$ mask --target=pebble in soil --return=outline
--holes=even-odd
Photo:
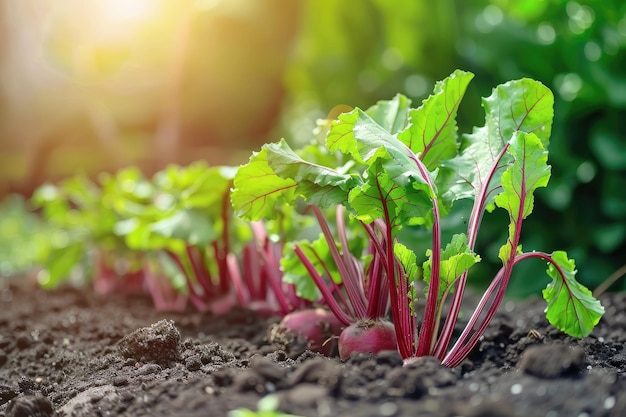
[[[119,342],[118,347],[120,353],[123,357],[135,359],[139,362],[147,362],[166,363],[176,360],[179,356],[181,335],[179,331],[176,327],[173,320],[161,320],[148,327],[139,328],[126,336]]]
[[[551,344],[547,345],[537,345],[528,347],[523,353],[520,361],[519,368],[524,373],[542,378],[554,378],[572,376],[578,376],[583,372],[585,363],[585,355],[583,350],[578,347],[572,347],[561,344]]]
[[[15,401],[11,402],[7,408],[6,417],[56,417],[58,414],[54,411],[52,403],[46,397],[40,396],[28,395],[17,398]]]

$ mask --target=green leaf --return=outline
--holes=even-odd
[[[489,187],[489,197],[494,197],[492,191],[499,187],[501,171],[496,169],[492,179],[488,182],[490,171],[496,167],[506,165],[508,158],[502,159],[502,152],[517,131],[534,133],[540,140],[544,148],[548,146],[554,112],[553,110],[554,98],[552,92],[541,83],[530,79],[520,79],[503,84],[495,88],[490,97],[484,98],[482,104],[486,113],[484,127],[475,128],[472,134],[465,135],[460,155],[444,163],[446,167],[455,171],[458,175],[449,183],[448,191],[451,195],[450,199],[472,198],[478,195],[483,188]]]
[[[122,236],[123,236],[128,247],[134,250],[149,250],[170,248],[169,242],[167,242],[172,240],[155,233],[151,229],[151,223],[137,218],[133,218],[117,223],[114,230]]]
[[[205,208],[210,215],[216,219],[221,217],[222,211],[222,200],[232,186],[232,178],[234,174],[234,170],[222,166],[210,167],[205,162],[196,162],[183,168],[177,165],[170,165],[166,169],[155,174],[153,181],[158,193],[155,197],[156,201],[163,196],[171,196],[178,207],[187,208]]]
[[[348,190],[355,185],[356,177],[338,170],[306,160],[293,151],[285,141],[281,139],[280,143],[267,145],[267,160],[269,165],[279,177],[293,179],[297,184],[297,194],[305,198],[308,203],[316,205],[321,208],[326,208],[345,203]]]
[[[511,216],[516,217],[520,215],[523,220],[532,212],[534,200],[533,192],[540,187],[545,187],[548,183],[550,176],[550,167],[547,163],[548,154],[537,136],[533,134],[518,133],[514,136],[507,151],[514,159],[502,175],[501,181],[503,192],[496,197],[495,201],[498,206],[507,210]]]
[[[259,412],[272,412],[278,410],[280,402],[278,396],[274,395],[268,395],[259,400],[257,405]]]
[[[474,253],[467,245],[467,238],[465,234],[455,234],[441,254],[439,290],[439,297],[443,296],[444,293],[452,289],[453,284],[460,275],[471,268],[475,264],[481,261],[480,256]],[[433,251],[429,249],[425,252],[428,259],[423,265],[424,277],[425,282],[430,283],[432,272],[432,264],[431,257]]]
[[[68,279],[74,268],[78,265],[85,254],[85,247],[81,242],[77,242],[51,250],[45,262],[45,268],[39,282],[42,287],[46,289],[52,289]]]
[[[433,204],[423,184],[418,184],[420,188],[409,187],[405,188],[398,185],[391,180],[386,170],[382,169],[381,164],[376,164],[368,172],[368,182],[359,187],[355,187],[349,194],[350,207],[356,212],[356,217],[366,223],[370,223],[378,218],[385,219],[388,214],[389,220],[385,222],[391,227],[394,236],[403,226],[423,224],[428,226],[432,225],[432,210]]]
[[[64,195],[60,187],[52,184],[44,184],[36,189],[31,199],[34,208],[41,208],[43,215],[48,222],[58,226],[65,227],[72,223],[68,218],[71,213],[69,200]]]
[[[560,271],[550,262],[546,273],[552,278],[552,282],[543,290],[543,297],[547,302],[546,317],[550,323],[572,337],[585,337],[589,335],[604,313],[604,309],[598,300],[594,298],[588,289],[576,281],[575,276],[577,271],[573,260],[568,259],[567,254],[561,250],[552,254],[551,259],[558,265]]]
[[[420,275],[420,270],[417,264],[417,259],[414,251],[410,249],[402,243],[395,242],[393,247],[395,256],[402,266],[406,277],[407,282],[409,285],[409,298],[414,302],[418,302],[418,295],[414,285]],[[412,302],[410,306],[414,306]]]
[[[409,109],[410,111],[411,100],[405,96],[398,93],[392,100],[381,100],[375,105],[367,109],[366,113],[377,123],[391,134],[395,134],[400,132],[405,129],[409,121],[408,117]]]
[[[419,108],[410,111],[410,125],[398,135],[398,139],[407,145],[424,163],[431,170],[437,168],[441,160],[451,158],[456,155],[458,146],[457,141],[457,135],[456,114],[467,87],[474,74],[458,70],[442,81],[437,82],[433,94],[425,100]]]
[[[436,173],[423,173],[419,170],[417,158],[408,147],[363,111],[357,109],[352,112],[340,116],[339,120],[332,124],[327,140],[327,145],[331,151],[337,150],[353,157],[356,163],[366,164],[368,168],[362,178],[363,185],[356,187],[350,192],[349,199],[352,211],[365,222],[378,218],[388,219],[388,223],[396,233],[403,224],[430,224],[433,220],[426,217],[432,208],[433,191],[426,183],[426,178],[422,175],[436,176]]]
[[[156,222],[151,225],[150,230],[158,235],[162,236],[169,239],[178,239],[195,246],[207,246],[213,242],[219,235],[205,212],[198,209],[184,209],[176,211],[170,216]]]
[[[253,220],[259,220],[265,218],[273,218],[276,213],[275,207],[281,204],[294,201],[296,196],[297,183],[294,179],[282,178],[275,173],[273,169],[269,166],[267,158],[269,145],[265,145],[260,152],[253,153],[248,163],[239,168],[234,178],[234,187],[231,193],[231,201],[236,214],[246,219]]]
[[[365,112],[357,108],[351,112],[340,115],[338,120],[331,123],[331,129],[327,137],[326,145],[331,152],[338,151],[352,156],[356,163],[371,166],[381,159],[390,163],[384,166],[388,171],[391,179],[402,185],[407,185],[413,182],[425,182],[415,164],[412,153],[408,147],[380,125]]]
[[[104,204],[113,208],[120,216],[113,227],[115,234],[124,238],[127,246],[135,250],[166,249],[178,251],[186,245],[199,246],[206,246],[222,236],[225,226],[237,230],[231,211],[233,211],[228,199],[235,169],[227,167],[210,167],[204,162],[197,162],[183,167],[172,164],[153,176],[152,181],[147,181],[137,170],[125,170],[118,172],[115,176],[102,179],[105,192]],[[238,239],[233,239],[233,243],[238,243]]]
[[[499,255],[505,264],[511,257],[510,248],[517,245],[521,228],[521,223],[532,211],[534,203],[534,197],[533,193],[537,188],[547,186],[550,176],[550,167],[547,163],[548,154],[539,138],[533,133],[517,132],[511,141],[507,151],[512,156],[513,161],[504,172],[501,178],[502,192],[495,197],[495,202],[497,206],[505,209],[509,214],[510,221],[508,241],[500,251]]]
[[[409,282],[413,282],[419,273],[417,265],[417,259],[414,251],[410,249],[402,243],[396,242],[394,245],[394,253],[400,263],[403,267],[405,274],[409,280]]]
[[[83,174],[79,174],[65,180],[61,183],[64,190],[70,197],[72,201],[81,206],[91,206],[99,202],[101,194],[101,190],[90,178]]]
[[[228,412],[228,417],[301,417],[301,416],[284,413],[278,410],[280,402],[278,397],[274,394],[270,394],[259,400],[257,404],[258,412],[243,408],[232,410]]]
[[[125,219],[135,217],[141,217],[164,210],[163,205],[167,201],[163,198],[156,202],[155,194],[156,190],[153,184],[145,178],[137,168],[128,168],[118,171],[115,175],[107,174],[103,174],[99,177],[103,192],[102,200],[102,204],[117,213],[121,218]],[[174,204],[173,197],[167,203],[171,208]]]
[[[266,144],[259,153],[254,153],[248,164],[240,167],[234,179],[234,188],[231,195],[231,200],[235,210],[238,215],[250,220],[271,219],[276,217],[278,206],[285,204],[293,204],[298,196],[304,197],[308,204],[313,204],[323,208],[345,203],[348,190],[354,186],[358,178],[351,174],[306,160],[293,151],[285,141],[281,139],[278,143]],[[307,148],[306,153],[311,154],[311,150]]]

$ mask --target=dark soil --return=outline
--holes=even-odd
[[[305,416],[524,416],[573,417],[626,416],[626,293],[601,297],[607,313],[590,337],[580,340],[572,339],[549,327],[543,315],[544,301],[515,302],[505,301],[482,341],[467,361],[456,369],[445,368],[432,358],[423,358],[405,367],[396,352],[384,352],[378,356],[360,355],[345,361],[305,351],[280,351],[267,343],[267,327],[278,320],[241,310],[220,317],[191,311],[185,314],[156,313],[147,298],[118,296],[105,298],[73,290],[46,292],[5,283],[0,293],[0,416],[226,416],[230,410],[242,407],[256,409],[257,401],[270,392],[280,397],[280,411]]]

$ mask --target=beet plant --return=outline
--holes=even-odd
[[[114,292],[138,293],[143,291],[142,266],[142,256],[127,246],[123,238],[114,233],[115,224],[121,219],[110,207],[102,204],[103,192],[99,184],[85,175],[80,174],[65,179],[56,184],[47,183],[36,189],[30,201],[33,208],[37,210],[48,226],[47,245],[42,249],[43,255],[41,261],[43,267],[39,272],[38,279],[43,288],[50,289],[68,281],[78,284],[92,282],[96,292],[103,294]]]
[[[224,177],[217,168],[209,168],[206,164],[197,163],[186,167],[171,165],[155,174],[151,179],[146,178],[135,168],[128,168],[103,178],[104,203],[117,213],[120,219],[115,226],[115,232],[124,239],[129,247],[144,254],[147,259],[147,275],[152,289],[158,292],[152,296],[156,299],[162,298],[157,294],[163,289],[166,293],[169,281],[186,294],[186,298],[199,310],[204,311],[211,309],[214,303],[230,297],[230,283],[227,275],[226,256],[219,246],[225,239],[220,239],[223,232],[222,223],[219,217],[221,200],[229,185],[229,179]],[[167,304],[157,304],[157,309],[167,309]],[[231,240],[225,240],[224,245],[228,245]]]
[[[387,246],[383,221],[368,225],[353,218],[346,222],[342,204],[323,212],[316,204],[299,208],[304,213],[310,213],[315,217],[320,230],[319,236],[316,240],[304,239],[292,240],[287,245],[282,262],[285,281],[294,284],[298,295],[318,304],[324,304],[327,310],[315,308],[290,314],[269,334],[278,346],[288,345],[292,335],[302,335],[308,340],[311,349],[327,354],[338,343],[340,356],[345,358],[354,352],[366,352],[377,353],[382,350],[397,350],[395,330],[391,322],[384,320],[389,312],[389,284],[381,248]],[[232,197],[233,205],[237,209],[256,193],[258,163],[264,157],[262,151],[248,163],[240,168],[235,176]],[[300,207],[296,200],[297,195],[283,194],[281,202],[269,200],[263,208],[271,217],[286,211],[290,207]],[[330,164],[339,162],[336,156],[313,144],[300,150],[301,154],[319,162],[323,161]],[[334,210],[334,229],[327,219],[333,216]],[[372,342],[353,342],[355,338]],[[244,212],[243,217],[250,218],[249,213]]]
[[[296,295],[290,284],[283,283],[279,265],[282,249],[280,244],[269,239],[264,225],[259,222],[250,223],[233,216],[229,195],[234,169],[223,166],[209,166],[201,161],[185,167],[171,165],[155,174],[151,181],[145,180],[133,169],[123,171],[103,182],[107,202],[120,217],[115,226],[116,233],[123,237],[129,247],[144,254],[151,262],[146,274],[155,302],[163,297],[162,290],[168,292],[167,281],[178,276],[178,286],[198,310],[224,314],[236,305],[269,314],[285,314],[307,303]],[[157,302],[157,308],[166,306]]]
[[[233,215],[229,197],[234,168],[222,166],[210,167],[201,161],[184,167],[171,164],[148,179],[134,166],[111,173],[102,173],[95,182],[82,174],[67,178],[56,185],[46,184],[38,189],[31,200],[54,231],[39,279],[45,288],[55,287],[74,277],[93,282],[96,292],[103,294],[118,292],[149,293],[157,310],[183,311],[189,300],[197,310],[227,313],[235,304],[266,314],[284,315],[311,303],[297,296],[293,285],[283,281],[280,266],[283,243],[269,236],[280,222],[247,222]]]
[[[285,271],[284,279],[294,284],[302,296],[315,300],[315,295],[319,293],[322,297],[322,301],[334,316],[327,316],[328,327],[339,333],[338,346],[340,357],[346,358],[355,352],[377,353],[383,350],[393,350],[397,348],[395,330],[392,324],[385,319],[388,314],[388,277],[383,268],[382,251],[376,250],[375,245],[384,246],[384,233],[376,231],[375,227],[357,223],[362,233],[369,233],[370,239],[350,239],[344,215],[344,206],[338,205],[336,211],[336,228],[333,234],[322,210],[315,206],[309,207],[316,217],[321,230],[320,237],[314,241],[303,240],[292,242],[288,247],[282,264]],[[311,294],[307,293],[311,288],[312,281],[317,291]],[[293,326],[294,330],[298,331],[297,322]],[[378,227],[385,228],[379,222]]]
[[[447,366],[456,367],[478,342],[500,305],[515,264],[533,258],[546,262],[550,282],[542,294],[547,302],[546,316],[550,323],[571,336],[582,337],[588,335],[604,313],[602,306],[575,278],[576,266],[565,252],[523,252],[520,242],[523,220],[532,213],[535,190],[548,184],[550,169],[547,160],[553,113],[553,95],[547,87],[531,79],[514,80],[498,86],[482,102],[486,115],[484,124],[458,140],[456,114],[473,74],[458,70],[437,84],[432,95],[412,109],[410,99],[400,95],[365,110],[357,108],[332,122],[323,147],[327,155],[336,155],[337,164],[329,164],[327,159],[311,158],[311,152],[291,148],[286,141],[264,145],[236,175],[232,200],[238,215],[255,220],[272,217],[276,206],[296,204],[299,199],[322,210],[343,205],[354,219],[371,228],[382,222],[383,239],[374,239],[374,250],[383,261],[381,272],[389,277],[388,293],[399,353],[407,361],[420,356],[433,355]],[[497,252],[502,266],[484,293],[461,334],[453,343],[452,338],[471,267],[482,259],[474,251],[484,215],[498,209],[504,210],[509,218],[508,237]],[[441,222],[456,201],[473,199],[466,232],[453,236],[450,242],[442,242]],[[404,240],[413,228],[425,228],[432,236],[423,263]]]

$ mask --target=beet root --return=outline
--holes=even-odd
[[[337,337],[344,326],[331,312],[322,308],[314,308],[290,313],[283,317],[282,321],[271,328],[269,332],[269,341],[284,351],[296,356],[308,349],[329,356],[336,354],[337,348]]]
[[[342,359],[346,359],[353,353],[371,353],[376,354],[381,351],[386,350],[397,350],[397,343],[394,325],[390,322],[383,320],[373,320],[367,319],[356,322],[345,328],[340,334],[338,344],[339,354]]]

